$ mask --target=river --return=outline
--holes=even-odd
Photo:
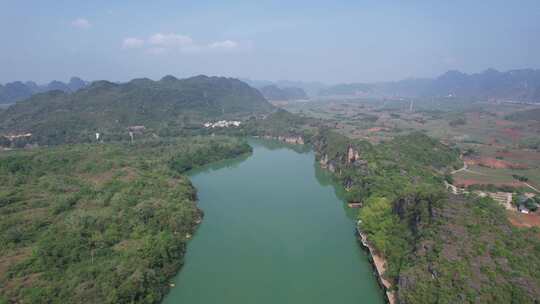
[[[199,206],[205,213],[204,219],[188,246],[185,264],[173,281],[175,285],[164,300],[165,304],[187,303],[191,304],[234,303],[273,303],[315,304],[320,303],[384,303],[382,292],[378,286],[366,253],[359,246],[354,235],[354,211],[346,208],[344,202],[339,199],[329,174],[316,166],[313,153],[270,141],[249,140],[254,153],[245,159],[224,162],[206,167],[191,174],[191,179],[198,191]]]

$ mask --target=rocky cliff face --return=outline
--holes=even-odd
[[[399,217],[401,221],[405,222],[414,236],[418,235],[421,230],[424,226],[432,224],[437,216],[436,207],[436,203],[440,201],[441,197],[420,197],[416,195],[406,195],[396,200],[393,205],[393,213]]]
[[[323,168],[327,168],[328,164],[328,156],[329,155],[325,154],[320,158],[319,163],[322,169]]]
[[[538,233],[534,231],[515,230],[507,220],[505,210],[495,202],[488,199],[448,194],[442,187],[442,177],[440,172],[458,159],[455,151],[419,134],[395,139],[391,142],[375,146],[348,139],[330,132],[309,139],[314,147],[320,166],[333,172],[348,191],[348,198],[368,198],[362,223],[369,223],[365,232],[368,239],[383,252],[388,266],[385,275],[393,283],[399,303],[437,303],[441,301],[451,303],[535,303],[540,297],[538,269],[540,263]],[[380,200],[378,196],[384,196],[386,200]]]
[[[347,137],[346,141],[337,143],[329,142],[326,137],[314,138],[311,143],[313,144],[320,167],[328,170],[333,173],[335,173],[337,177],[341,179],[342,185],[347,191],[350,191],[354,185],[353,179],[347,175],[347,172],[361,172],[361,174],[368,174],[367,161],[362,159],[361,156],[360,149],[353,146]]]
[[[325,154],[320,158],[319,163],[322,169],[327,169],[333,173],[335,173],[338,166],[338,165],[335,160],[332,160],[328,158],[328,154]]]
[[[360,155],[357,149],[356,151],[351,145],[349,145],[347,151],[347,163],[349,163],[350,164],[355,162],[355,161],[360,159]]]

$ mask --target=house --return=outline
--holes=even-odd
[[[213,123],[211,122],[207,122],[202,125],[206,128],[221,128],[238,127],[242,124],[241,123],[240,121],[233,121],[221,120]]]
[[[519,205],[518,208],[519,212],[523,213],[524,214],[529,214],[530,212],[530,210],[523,205]]]
[[[530,197],[526,195],[521,195],[517,197],[516,202],[518,207],[518,211],[525,214],[536,211],[539,207],[538,199],[535,197]]]
[[[11,141],[16,140],[14,139],[24,138],[28,138],[32,136],[32,133],[24,133],[22,134],[11,134],[4,137],[6,137]]]
[[[145,126],[141,125],[137,125],[135,126],[129,126],[128,129],[129,131],[134,132],[143,132],[145,130]]]

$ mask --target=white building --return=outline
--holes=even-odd
[[[242,124],[241,123],[240,121],[235,121],[219,120],[221,121],[213,122],[207,122],[202,125],[206,128],[221,128],[238,127]]]

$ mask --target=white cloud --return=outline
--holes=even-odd
[[[217,41],[210,44],[209,45],[210,48],[215,49],[233,49],[238,47],[238,43],[235,42],[230,40],[226,40],[224,41]]]
[[[164,47],[188,47],[193,45],[193,39],[189,36],[171,33],[164,34],[162,33],[157,33],[149,37],[148,42],[153,45]]]
[[[87,19],[83,18],[77,18],[71,22],[71,25],[77,28],[86,29],[90,28],[92,26],[90,22]]]
[[[236,49],[240,47],[239,43],[231,40],[218,41],[207,44],[200,44],[195,42],[190,36],[173,33],[156,33],[145,39],[130,37],[124,38],[122,44],[123,48],[144,48],[145,53],[157,55],[167,53],[174,51],[178,51],[186,53],[196,53],[213,50],[217,51],[222,50],[222,51]]]
[[[143,39],[136,38],[132,37],[127,37],[129,38],[125,38],[122,43],[123,48],[140,48],[144,46],[145,42]]]

